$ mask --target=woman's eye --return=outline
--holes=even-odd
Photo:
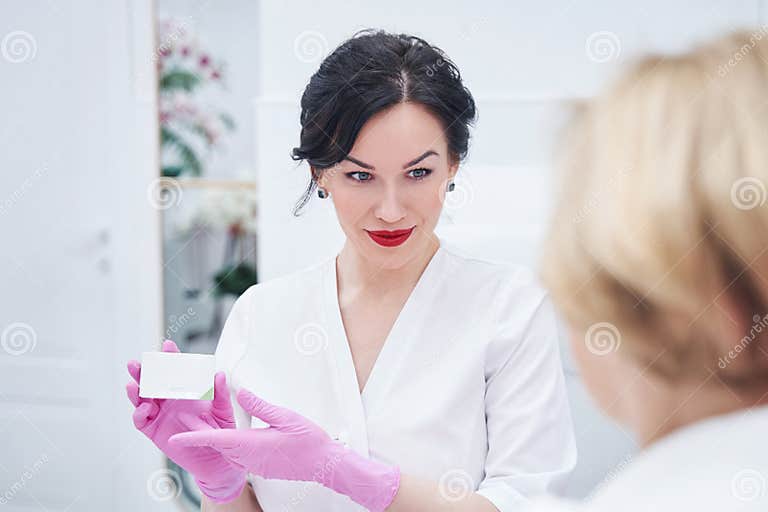
[[[359,181],[367,181],[371,179],[371,174],[367,172],[363,171],[354,171],[356,172],[352,172],[345,174],[349,177],[354,180]]]
[[[430,169],[423,168],[420,168],[409,171],[409,174],[414,178],[418,180],[423,178],[427,176],[432,172]]]

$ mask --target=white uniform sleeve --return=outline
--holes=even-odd
[[[524,512],[588,512],[589,506],[582,502],[576,502],[553,497],[554,496],[542,496],[534,499],[529,505],[524,508]]]
[[[253,306],[253,296],[257,285],[249,287],[234,303],[223,327],[215,352],[217,370],[225,372],[235,416],[237,428],[250,428],[250,417],[237,403],[236,396],[239,386],[236,370],[238,365],[245,355],[249,342],[252,338]]]
[[[554,311],[545,291],[537,285],[531,273],[527,271],[524,277],[520,272],[501,285],[495,305],[497,313],[497,335],[489,344],[486,356],[486,395],[485,404],[488,444],[484,478],[476,492],[488,499],[502,512],[521,510],[530,497],[545,493],[564,480],[576,464],[576,445],[558,345],[558,331]]]

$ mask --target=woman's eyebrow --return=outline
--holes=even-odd
[[[410,161],[403,165],[403,169],[404,169],[416,164],[429,156],[434,155],[439,156],[437,152],[433,150],[429,150],[424,153],[418,157]],[[363,162],[355,158],[348,155],[344,158],[350,161],[361,167],[371,170],[375,170],[375,167],[369,164]]]
[[[407,163],[403,165],[403,169],[404,169],[411,166],[416,164],[429,156],[434,155],[438,155],[438,153],[432,150],[429,150],[424,153],[418,157]]]
[[[350,161],[363,168],[371,170],[375,170],[375,169],[372,165],[368,164],[365,163],[350,156],[346,156],[345,159]]]

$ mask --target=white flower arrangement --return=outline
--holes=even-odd
[[[178,222],[176,226],[181,233],[187,233],[203,226],[224,231],[230,231],[233,235],[257,234],[257,197],[256,190],[250,187],[228,187],[226,188],[206,188],[201,191],[202,196],[196,209],[189,215]],[[244,177],[243,180],[250,180],[244,176],[253,177],[252,173],[242,172],[238,174]]]

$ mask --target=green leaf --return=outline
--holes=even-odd
[[[200,400],[213,400],[214,396],[214,389],[212,386],[209,390],[200,397]]]
[[[210,148],[211,144],[208,139],[207,133],[201,124],[194,123],[196,124],[188,124],[187,127],[194,133],[198,134],[205,142]]]
[[[181,166],[163,166],[161,170],[162,170],[162,177],[176,177],[180,176],[183,172],[184,168]]]
[[[161,126],[160,135],[161,133],[161,145],[171,147],[178,155],[181,161],[181,169],[178,173],[177,176],[187,171],[194,176],[200,176],[202,173],[202,165],[194,151],[178,134],[166,126]]]
[[[240,263],[234,266],[228,265],[218,272],[214,277],[215,286],[213,290],[213,295],[218,297],[229,294],[239,297],[243,293],[252,285],[257,283],[257,271],[253,266],[246,263]]]
[[[221,113],[220,118],[223,123],[230,131],[235,129],[236,125],[233,118],[229,115],[225,113]]]
[[[200,84],[201,80],[199,76],[186,70],[178,69],[173,69],[163,75],[160,81],[160,91],[169,91],[181,89],[190,92]]]

